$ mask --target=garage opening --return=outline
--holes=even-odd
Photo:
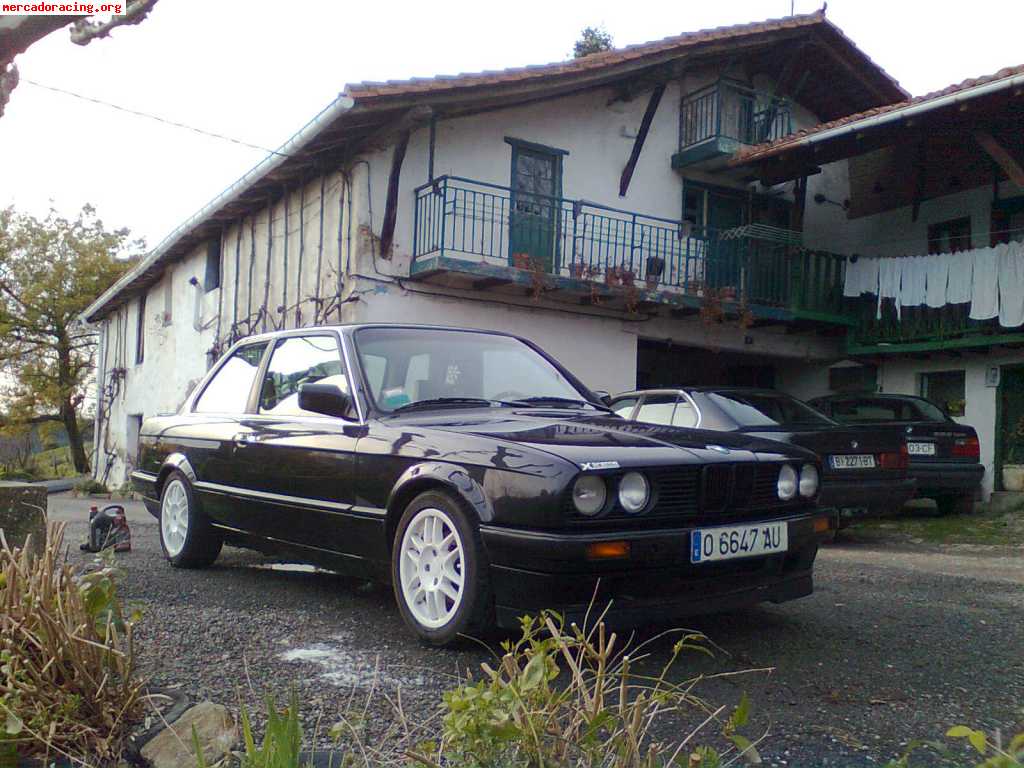
[[[773,388],[775,384],[775,368],[776,360],[768,356],[716,350],[674,344],[659,340],[640,339],[638,343],[637,364],[637,385],[639,389],[682,386],[724,385]]]

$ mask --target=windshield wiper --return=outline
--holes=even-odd
[[[513,402],[517,405],[539,405],[548,404],[571,405],[579,407],[583,407],[588,405],[606,410],[611,410],[604,406],[587,400],[552,396],[531,396],[533,397],[519,398]]]
[[[411,402],[400,406],[392,410],[392,413],[396,413],[425,408],[459,406],[484,406],[491,407],[496,405],[503,406],[511,405],[511,403],[480,398],[466,397],[440,397]]]

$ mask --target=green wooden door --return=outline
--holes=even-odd
[[[723,239],[720,235],[722,231],[742,226],[744,222],[744,201],[738,197],[722,194],[709,190],[707,200],[707,225],[711,231],[713,247],[710,256],[707,270],[709,287],[719,289],[732,289],[737,297],[741,288],[741,267],[745,240],[741,238],[729,238]]]
[[[556,151],[549,152],[537,147],[514,144],[512,154],[510,227],[509,238],[510,263],[515,264],[517,256],[526,256],[536,263],[540,263],[546,272],[555,272],[557,267],[557,245],[559,225],[561,181],[561,154]]]
[[[1004,464],[1024,464],[1024,366],[1005,366],[1001,369],[998,393],[998,404],[999,408],[998,431],[996,450],[997,459],[996,474],[997,482],[1001,488],[1001,469]]]

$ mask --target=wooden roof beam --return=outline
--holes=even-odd
[[[1024,169],[1011,152],[1006,149],[989,131],[977,129],[972,132],[974,139],[989,156],[1007,175],[1017,186],[1024,187]]]

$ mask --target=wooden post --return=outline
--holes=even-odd
[[[661,83],[653,90],[646,109],[629,158],[623,170],[620,180],[619,193],[620,197],[624,197],[627,193],[630,182],[652,122],[667,85]]]

